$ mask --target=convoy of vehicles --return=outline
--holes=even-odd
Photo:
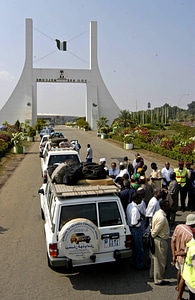
[[[131,235],[122,204],[118,195],[119,189],[114,185],[112,179],[109,183],[108,179],[84,180],[80,180],[74,185],[55,183],[53,174],[64,165],[69,165],[71,170],[76,166],[83,166],[78,151],[74,150],[75,141],[72,143],[58,138],[59,145],[57,145],[49,139],[45,144],[41,154],[41,164],[43,184],[39,191],[41,214],[44,223],[45,239],[48,264],[51,268],[62,267],[72,268],[71,267],[103,263],[112,262],[132,256],[132,246]],[[55,167],[55,163],[59,166],[54,171],[50,172],[50,168]]]

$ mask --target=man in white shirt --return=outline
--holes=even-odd
[[[160,209],[159,200],[160,199],[162,198],[162,191],[159,189],[154,189],[154,195],[150,200],[146,209],[146,227],[150,225],[151,227],[152,216],[153,218],[154,213]]]
[[[123,177],[124,174],[126,174],[130,177],[128,170],[126,169],[123,162],[120,162],[119,167],[119,173],[116,178],[119,177]]]
[[[141,223],[141,215],[139,211],[138,205],[141,201],[141,197],[138,197],[137,193],[132,194],[132,202],[128,204],[126,212],[127,218],[127,222],[130,228],[131,233],[132,235],[134,251],[134,258],[133,260],[135,264],[136,269],[139,270],[144,270],[146,269],[144,265],[144,256],[143,243],[143,239]]]
[[[162,187],[164,188],[168,188],[169,182],[171,181],[170,177],[170,173],[174,172],[173,171],[173,170],[174,169],[170,168],[170,164],[169,162],[165,162],[165,167],[163,167],[161,171],[162,179]]]

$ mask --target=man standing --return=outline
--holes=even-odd
[[[176,216],[176,213],[178,209],[178,200],[179,186],[176,180],[176,176],[175,172],[171,172],[170,175],[170,180],[171,180],[169,184],[167,192],[167,196],[166,199],[169,200],[170,206],[170,225],[174,225]]]
[[[137,193],[132,194],[132,202],[128,204],[126,212],[127,218],[127,222],[130,228],[131,234],[132,234],[134,255],[134,263],[137,270],[142,270],[146,269],[144,266],[144,258],[143,239],[141,223],[141,215],[138,208],[138,204],[141,203],[141,199],[142,198],[138,197]]]
[[[188,214],[186,218],[186,223],[177,225],[173,233],[171,240],[172,261],[172,265],[174,265],[177,269],[177,280],[178,300],[183,298],[182,297],[183,291],[184,291],[185,283],[181,276],[183,270],[185,258],[185,256],[177,255],[177,253],[185,252],[186,244],[191,240],[192,236],[192,227],[195,226],[195,214]]]
[[[184,164],[183,162],[179,162],[178,164],[178,168],[175,168],[174,171],[176,174],[176,179],[179,185],[179,191],[181,206],[181,210],[184,212],[186,208],[186,202],[185,204],[187,193],[187,188],[188,172],[186,168],[184,168]]]
[[[125,155],[124,160],[123,162],[125,167],[128,171],[131,179],[131,175],[132,176],[134,172],[134,168],[132,164],[132,162],[131,164],[127,156],[126,157]]]
[[[120,199],[123,206],[124,211],[126,214],[126,211],[128,204],[132,202],[132,195],[133,195],[135,191],[130,187],[130,182],[127,178],[126,180],[123,180],[123,188],[119,194]]]
[[[115,179],[116,177],[119,173],[119,169],[117,169],[117,167],[116,162],[112,162],[111,164],[111,168],[109,170],[109,177],[112,177],[110,178]]]
[[[165,271],[167,261],[167,257],[168,245],[167,240],[169,236],[170,231],[168,221],[166,216],[166,212],[169,208],[170,207],[169,202],[165,200],[162,200],[158,203],[160,204],[160,208],[154,215],[152,220],[152,224],[151,235],[154,239],[155,248],[155,252],[152,256],[154,264],[154,268],[153,272],[154,276],[154,281],[155,285],[160,285],[162,286],[170,284],[170,282],[163,279],[163,278]]]
[[[87,149],[86,162],[92,162],[93,156],[93,151],[90,145],[91,144],[87,144]]]
[[[154,161],[153,163],[152,161],[151,166],[152,171],[150,175],[151,183],[154,188],[159,189],[162,187],[162,182],[161,184],[162,178],[161,170],[159,169],[158,168],[156,163]]]
[[[168,187],[170,180],[170,173],[173,172],[172,168],[170,168],[170,164],[169,162],[165,162],[165,166],[166,167],[162,168],[161,173],[163,181],[162,182],[162,188],[168,188]]]
[[[162,198],[162,193],[160,189],[154,189],[154,194],[152,198],[150,200],[147,206],[146,211],[146,227],[151,226],[152,218],[155,212],[159,210],[160,209],[159,200],[160,199]]]

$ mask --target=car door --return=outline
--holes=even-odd
[[[99,222],[98,226],[100,233],[101,237],[100,241],[99,250],[101,252],[113,252],[114,250],[121,249],[125,249],[126,236],[127,232],[127,225],[125,219],[124,213],[119,205],[119,202],[114,200],[109,200],[111,201],[99,201],[98,204],[98,217],[99,215],[98,222]]]

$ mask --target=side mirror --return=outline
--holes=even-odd
[[[38,194],[40,194],[44,195],[44,189],[42,188],[38,190]]]

